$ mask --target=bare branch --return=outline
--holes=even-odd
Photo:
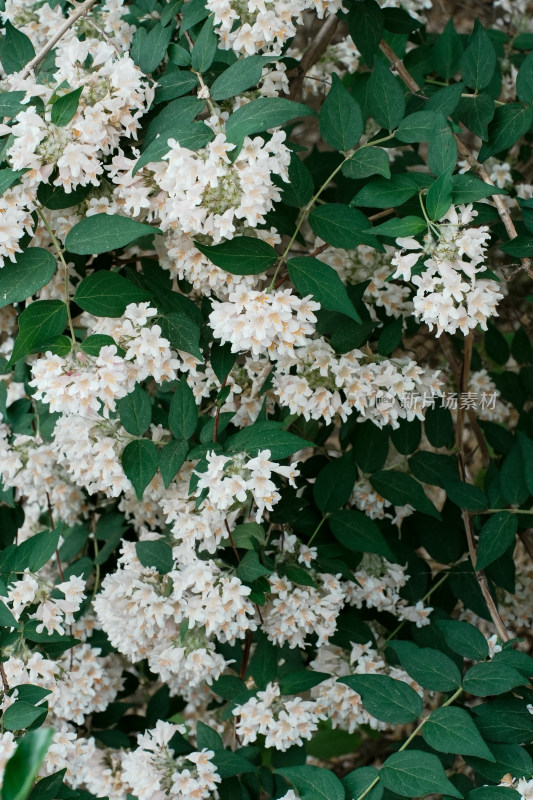
[[[336,16],[330,16],[325,20],[317,34],[311,41],[300,62],[298,69],[298,74],[292,79],[290,89],[289,97],[293,100],[298,100],[301,94],[306,73],[318,62],[326,50],[337,29],[339,21]]]

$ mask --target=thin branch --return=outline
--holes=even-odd
[[[85,0],[84,2],[76,6],[72,13],[58,29],[54,35],[25,67],[21,74],[23,79],[32,74],[35,68],[46,56],[69,29],[78,19],[86,14],[96,2],[96,0]]]
[[[421,88],[409,72],[401,60],[387,42],[381,41],[380,48],[391,64],[392,69],[396,72],[411,92],[411,93],[425,98]],[[454,134],[459,154],[487,185],[495,186],[484,166],[478,162],[471,151],[464,143],[457,134]],[[506,205],[500,194],[495,194],[491,196],[499,216],[503,223],[510,240],[517,237],[517,232]],[[521,263],[533,279],[533,271],[531,259],[522,257]]]
[[[306,73],[317,63],[325,52],[333,37],[337,29],[339,21],[336,16],[330,16],[325,20],[317,34],[311,41],[302,58],[298,67],[298,73],[291,81],[289,97],[293,100],[298,99],[301,94]]]

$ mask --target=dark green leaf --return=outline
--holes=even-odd
[[[521,65],[516,80],[516,86],[517,96],[520,101],[527,104],[533,104],[533,53],[529,53]]]
[[[372,115],[378,124],[391,131],[397,127],[403,118],[405,111],[405,104],[404,93],[398,80],[391,72],[390,68],[380,61],[376,61],[374,68],[367,87],[368,99]]]
[[[503,511],[493,515],[484,524],[480,532],[477,551],[476,570],[482,570],[492,563],[504,553],[512,545],[515,540],[517,529],[517,515],[515,514]]]
[[[431,60],[434,70],[440,75],[447,80],[457,73],[459,61],[463,53],[463,45],[460,37],[456,32],[454,26],[453,19],[449,19],[444,30],[435,40],[431,55]]]
[[[17,548],[13,564],[14,571],[21,572],[26,569],[35,572],[42,568],[53,556],[58,546],[60,533],[57,529],[56,531],[43,531],[34,535],[20,544]]]
[[[272,570],[264,566],[259,560],[258,554],[253,550],[249,550],[241,560],[237,569],[236,573],[240,580],[248,584],[252,584],[256,580],[261,577],[271,574]]]
[[[7,730],[12,731],[25,729],[29,727],[41,717],[46,717],[47,707],[37,707],[24,701],[18,700],[7,708],[4,712],[2,719],[3,727]]]
[[[397,724],[401,724],[417,720],[422,712],[423,702],[419,695],[406,682],[394,679],[386,675],[375,674],[363,675],[356,674],[340,678],[339,682],[347,685],[361,696],[365,709],[373,716],[380,720]]]
[[[434,183],[429,187],[426,198],[426,208],[428,215],[431,220],[439,220],[447,213],[452,203],[452,193],[451,170],[448,170],[438,177]]]
[[[493,120],[489,126],[488,136],[489,142],[483,144],[478,158],[483,163],[487,158],[509,148],[519,140],[530,128],[533,122],[533,108],[525,107],[517,103],[509,103],[496,109]]]
[[[418,510],[435,518],[440,519],[440,515],[434,505],[426,496],[422,486],[408,474],[389,470],[376,473],[370,477],[370,481],[374,489],[382,496],[395,505],[400,506],[409,504]]]
[[[161,232],[158,228],[134,220],[125,216],[100,213],[83,219],[70,230],[65,240],[65,248],[72,253],[83,255],[90,255],[102,253],[127,246],[140,237]]]
[[[456,140],[448,123],[437,120],[430,134],[428,142],[428,165],[433,173],[438,176],[451,171],[455,168],[457,161],[458,154]]]
[[[172,549],[165,541],[159,540],[138,541],[135,546],[137,556],[142,565],[147,568],[154,568],[161,574],[165,574],[171,571],[174,565],[174,559],[172,553]]]
[[[118,409],[121,423],[127,432],[135,436],[142,436],[146,431],[150,425],[152,414],[151,404],[147,393],[143,390],[139,384],[136,384],[134,390],[118,401]]]
[[[477,18],[474,23],[474,29],[468,41],[467,47],[460,59],[460,66],[462,78],[468,86],[476,90],[482,89],[488,86],[492,78],[496,65],[496,53],[490,38]]]
[[[493,662],[485,662],[475,665],[468,670],[464,677],[462,685],[465,690],[472,695],[481,697],[492,695],[502,694],[518,686],[526,684],[527,680],[513,667],[492,661]]]
[[[159,322],[162,334],[170,343],[171,347],[179,351],[191,354],[203,362],[203,355],[199,345],[201,332],[199,326],[185,314],[177,312],[173,312],[159,318]]]
[[[214,30],[214,16],[210,15],[205,22],[194,44],[191,55],[191,59],[192,69],[198,73],[203,73],[207,71],[213,62],[216,53],[218,40]]]
[[[198,420],[198,411],[193,391],[189,386],[185,377],[182,377],[178,383],[172,398],[170,406],[168,422],[170,429],[176,438],[181,441],[189,439],[194,434]]]
[[[368,65],[372,67],[374,63],[374,57],[379,50],[379,45],[383,34],[384,26],[383,12],[375,0],[362,0],[351,5],[348,17],[348,29],[352,39]]]
[[[488,138],[488,126],[494,116],[496,107],[494,100],[488,93],[483,92],[472,97],[462,98],[459,104],[458,114],[460,119],[471,131],[484,140]]]
[[[147,164],[162,161],[172,148],[168,143],[169,139],[174,139],[183,147],[195,151],[202,148],[212,140],[214,135],[211,129],[203,122],[189,122],[183,121],[180,125],[165,129],[158,137],[151,141],[141,154],[132,171],[132,177]]]
[[[339,779],[330,771],[324,768],[308,765],[287,767],[276,770],[277,773],[285,777],[297,791],[301,800],[345,800],[345,793],[344,788]]]
[[[16,255],[16,262],[6,261],[0,272],[0,308],[15,302],[19,302],[31,296],[51,280],[56,271],[56,260],[50,252],[41,247],[30,247]]]
[[[495,760],[472,719],[465,709],[453,707],[441,707],[432,712],[428,720],[422,729],[422,735],[427,744],[440,752],[476,756],[491,761]]]
[[[79,87],[73,91],[59,97],[52,106],[51,113],[51,122],[60,127],[66,126],[74,117],[78,108],[79,102],[83,87]]]
[[[210,91],[211,98],[215,101],[221,101],[240,94],[258,83],[261,77],[263,68],[269,63],[269,59],[260,55],[252,55],[238,61],[231,65],[220,75],[216,79],[211,86]]]
[[[425,142],[429,141],[430,136],[436,122],[444,123],[444,119],[442,115],[430,110],[431,111],[419,111],[408,115],[400,123],[396,132],[396,136],[400,141],[408,143]]]
[[[304,448],[312,446],[310,442],[283,430],[280,423],[272,421],[258,422],[243,429],[229,438],[226,443],[226,450],[233,452],[246,452],[252,457],[256,456],[260,450],[270,449],[272,459],[278,461],[287,457]]]
[[[178,441],[172,440],[159,451],[159,466],[165,487],[168,487],[178,472],[185,461],[189,448],[188,442],[184,441]]]
[[[422,686],[432,691],[448,692],[453,691],[459,686],[461,679],[461,674],[454,661],[443,653],[429,647],[421,648],[412,642],[404,641],[394,641],[390,645],[397,654],[404,669]]]
[[[488,502],[484,493],[478,488],[470,484],[459,481],[446,481],[445,488],[449,499],[461,508],[472,511],[485,510],[488,506]]]
[[[330,516],[328,521],[331,530],[336,539],[346,548],[359,552],[376,553],[394,562],[394,556],[376,523],[364,514],[355,510],[343,510],[334,513]]]
[[[361,320],[349,298],[346,288],[335,269],[315,258],[303,257],[289,259],[287,266],[290,278],[299,293],[304,297],[310,295],[326,310],[337,311],[360,323]]]
[[[67,322],[67,309],[65,303],[59,300],[39,300],[29,305],[21,314],[18,319],[19,330],[9,364],[13,363],[39,348],[43,344],[60,335],[63,331]]]
[[[212,246],[205,245],[195,242],[196,248],[205,255],[217,266],[232,274],[241,275],[259,274],[267,270],[279,258],[276,250],[266,242],[258,238],[247,236],[239,236]]]
[[[151,298],[150,293],[115,272],[101,270],[90,275],[79,284],[73,299],[83,310],[98,316],[118,318],[123,314],[128,304],[142,302]]]
[[[490,196],[494,194],[504,194],[505,190],[490,186],[470,173],[452,175],[452,182],[453,202],[456,204],[463,204],[473,203]]]
[[[331,461],[319,472],[313,487],[313,496],[316,504],[323,513],[327,513],[338,510],[347,502],[351,495],[357,476],[355,465],[352,456],[348,454]]]
[[[143,493],[145,489],[157,472],[159,459],[158,454],[158,450],[154,442],[146,439],[134,440],[127,444],[122,454],[122,466],[127,477],[131,482],[134,488],[138,500],[141,500]]]
[[[329,673],[319,672],[312,670],[307,670],[303,669],[283,675],[280,680],[280,690],[283,695],[287,695],[300,694],[309,690],[323,681],[328,679],[332,676]]]
[[[361,212],[346,205],[334,203],[320,205],[310,213],[308,220],[315,234],[334,247],[346,249],[352,249],[362,244],[369,244],[368,237],[369,221]]]
[[[454,797],[461,798],[461,794],[447,778],[443,767],[436,755],[414,750],[407,750],[402,752],[398,752],[388,757],[380,772],[380,777],[386,787],[397,794],[408,797],[417,797],[428,794],[436,793]]]
[[[289,180],[289,184],[282,182],[283,190],[283,200],[286,205],[296,208],[303,208],[309,201],[313,194],[313,180],[310,172],[298,155],[299,154],[292,154],[288,172]]]
[[[386,208],[390,206],[397,206],[401,205],[412,197],[418,193],[418,187],[409,175],[399,175],[393,174],[389,180],[381,177],[374,179],[366,184],[355,196],[350,204],[351,206],[375,208]]]
[[[364,147],[357,150],[349,160],[342,165],[342,173],[347,177],[353,179],[362,179],[375,174],[381,175],[386,178],[390,178],[390,166],[389,157],[385,149],[378,147]]]
[[[158,78],[155,100],[156,103],[166,102],[180,97],[186,94],[192,89],[198,86],[198,79],[196,75],[189,71],[178,69],[170,65],[165,74]]]
[[[283,125],[298,117],[304,116],[315,115],[315,111],[304,105],[279,97],[266,97],[256,99],[242,106],[230,116],[226,124],[226,139],[240,146],[246,136]]]
[[[341,780],[346,789],[348,798],[358,798],[363,795],[368,800],[381,800],[384,790],[384,786],[379,780],[379,772],[374,766],[367,766],[358,768],[351,772]],[[373,784],[373,788],[368,791]]]
[[[19,741],[15,752],[6,765],[3,777],[2,794],[2,800],[26,800],[29,794],[36,775],[50,745],[54,732],[54,728],[41,728],[25,734]]]
[[[35,57],[35,51],[30,39],[22,32],[17,30],[8,19],[5,23],[5,34],[0,41],[0,59],[5,73],[9,75],[21,71],[28,62]]]
[[[144,39],[141,46],[137,63],[142,72],[149,74],[155,71],[164,58],[173,33],[172,26],[164,27],[161,22],[157,22]]]
[[[353,148],[359,140],[363,132],[364,126],[360,107],[358,103],[344,87],[338,76],[334,73],[332,77],[332,84],[320,111],[320,130],[322,138],[337,151],[345,152]]]
[[[437,623],[438,628],[442,631],[446,644],[455,652],[466,658],[474,660],[483,660],[488,656],[489,650],[488,644],[484,636],[479,630],[469,623],[458,620],[439,620]]]
[[[392,219],[373,227],[372,233],[392,238],[411,236],[415,236],[427,230],[427,224],[424,219],[413,216],[409,216],[402,218],[396,218]]]

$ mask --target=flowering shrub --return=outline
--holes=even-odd
[[[533,363],[530,316],[533,245],[533,33],[527,0],[481,3],[482,17],[447,20],[429,0],[2,0],[0,93],[0,782],[3,800],[388,800],[426,797],[508,800],[533,799],[533,660],[528,653],[532,621]]]

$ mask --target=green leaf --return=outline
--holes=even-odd
[[[172,549],[169,544],[159,539],[160,540],[150,540],[137,542],[135,546],[137,556],[142,565],[147,568],[154,568],[161,574],[165,574],[171,571],[174,565],[174,559],[172,553]]]
[[[164,27],[161,22],[157,22],[144,38],[141,45],[138,59],[136,61],[141,71],[147,74],[154,72],[164,58],[173,33],[172,26]]]
[[[433,174],[439,176],[445,173],[453,171],[456,165],[458,154],[456,141],[451,129],[447,122],[443,122],[437,119],[429,137],[428,144],[428,165]]]
[[[415,750],[407,750],[395,753],[387,758],[380,772],[380,777],[386,787],[397,794],[410,798],[435,793],[461,798],[461,794],[447,778],[440,760],[435,755]]]
[[[484,696],[502,694],[518,686],[524,685],[528,681],[517,670],[510,666],[492,661],[477,664],[470,668],[465,674],[462,685],[465,691],[475,696],[484,697]]]
[[[500,473],[500,486],[503,496],[507,503],[518,506],[525,502],[529,495],[529,491],[525,476],[525,466],[521,448],[519,443],[516,443],[506,457],[502,465]]]
[[[484,493],[478,487],[456,480],[445,482],[445,487],[449,500],[461,508],[472,511],[479,511],[488,508],[488,502]]]
[[[379,780],[379,772],[374,766],[367,766],[358,768],[351,772],[341,780],[347,792],[347,796],[351,798],[358,798],[363,795],[368,800],[381,800],[384,790],[383,784]],[[375,783],[375,785],[369,792],[369,787]]]
[[[404,669],[422,686],[432,691],[447,692],[454,691],[459,685],[461,681],[461,673],[453,660],[440,651],[427,647],[420,648],[412,642],[406,641],[393,641],[390,645],[397,654]]]
[[[468,622],[457,620],[437,620],[437,626],[442,631],[446,643],[452,650],[465,658],[476,660],[483,660],[489,655],[489,646],[483,634],[476,628]]]
[[[179,98],[198,86],[198,79],[196,75],[189,71],[179,69],[170,64],[167,68],[165,74],[158,78],[155,99],[156,104]]]
[[[473,712],[477,716],[476,723],[482,736],[489,741],[513,743],[531,742],[533,738],[533,716],[528,711],[522,700],[506,694],[490,702],[486,702],[474,707]],[[529,658],[524,652],[520,654]],[[532,672],[530,667],[527,672]]]
[[[189,445],[187,441],[178,441],[172,440],[159,451],[159,466],[165,487],[168,488],[170,484],[184,463],[189,449]]]
[[[17,548],[13,563],[13,570],[19,572],[28,569],[32,572],[35,572],[42,568],[53,556],[58,546],[60,533],[58,529],[54,531],[43,531],[22,542]]]
[[[73,91],[61,96],[53,103],[51,111],[51,122],[60,127],[66,126],[73,118],[77,111],[81,94],[83,90],[83,86]]]
[[[533,760],[527,751],[523,748],[517,745],[507,744],[491,743],[491,750],[496,759],[496,763],[470,756],[465,756],[465,760],[476,772],[494,782],[499,783],[503,775],[507,773],[514,775],[527,775],[533,773]]]
[[[261,77],[263,68],[269,63],[270,58],[259,55],[253,55],[237,61],[231,65],[220,75],[215,80],[210,88],[211,99],[217,102],[226,99],[235,97],[258,83]]]
[[[18,30],[7,20],[5,24],[5,35],[0,40],[0,59],[5,73],[9,75],[21,71],[28,62],[35,57],[35,51],[30,39],[25,34]]]
[[[476,90],[482,89],[488,86],[495,70],[497,61],[495,49],[490,38],[477,18],[474,23],[474,29],[469,39],[468,44],[459,62],[462,78],[468,86]]]
[[[136,384],[134,390],[118,401],[118,410],[121,423],[127,432],[135,436],[142,436],[146,431],[150,424],[152,416],[152,407],[147,393],[143,390],[139,384]]]
[[[128,304],[142,302],[150,299],[151,295],[148,291],[132,283],[128,280],[115,272],[101,270],[91,274],[79,284],[73,300],[84,310],[97,316],[117,318],[123,314]]]
[[[384,25],[383,13],[376,0],[362,0],[354,4],[351,4],[348,16],[348,28],[351,37],[367,64],[372,67],[374,63],[374,57],[379,50],[379,45],[383,35]]]
[[[364,514],[355,510],[343,510],[332,513],[328,520],[331,531],[337,540],[348,549],[363,553],[376,553],[394,562],[394,555],[376,523]]]
[[[231,352],[231,343],[220,345],[213,341],[210,354],[211,358],[211,366],[218,380],[222,384],[228,376],[234,365],[237,357],[236,354]]]
[[[2,794],[2,800],[26,800],[31,790],[36,775],[50,745],[54,732],[54,728],[40,728],[24,735],[19,741],[15,752],[6,765],[3,777]]]
[[[280,180],[279,184],[283,191],[283,202],[290,207],[298,208],[302,208],[308,203],[312,196],[314,189],[312,176],[305,164],[301,160],[297,153],[292,153],[288,171],[289,182],[286,183]]]
[[[168,0],[168,1],[161,13],[160,19],[161,25],[165,26],[169,24],[177,13],[178,13],[183,5],[183,0]]]
[[[324,513],[336,511],[348,501],[351,495],[357,476],[356,468],[353,459],[350,454],[345,454],[339,458],[332,460],[318,473],[313,488],[313,497],[318,508]]]
[[[401,506],[409,504],[418,510],[433,517],[440,519],[439,513],[433,504],[427,497],[420,483],[407,474],[390,470],[385,470],[376,473],[370,477],[370,481],[373,487],[380,495],[384,497],[396,506]]]
[[[56,260],[50,252],[41,247],[30,247],[17,254],[16,262],[6,261],[0,272],[0,308],[13,303],[22,301],[31,296],[50,281],[56,272]]]
[[[74,206],[82,202],[87,196],[91,190],[91,186],[78,186],[67,193],[63,187],[49,184],[41,183],[37,190],[37,197],[43,206],[52,210],[60,210]]]
[[[143,150],[132,171],[132,176],[148,164],[162,161],[172,148],[168,143],[169,139],[174,139],[183,147],[195,151],[202,148],[210,142],[214,137],[213,131],[203,122],[180,122],[179,126],[165,129],[160,135],[149,143]]]
[[[158,321],[161,328],[162,334],[170,343],[171,347],[179,351],[192,354],[201,361],[204,360],[202,352],[200,348],[200,327],[185,314],[178,312],[173,312],[160,317]]]
[[[198,73],[203,73],[207,71],[213,62],[216,53],[218,40],[214,30],[214,18],[211,14],[203,25],[192,49],[191,56],[191,61],[192,69]]]
[[[390,166],[389,157],[387,151],[379,147],[364,147],[357,150],[350,159],[343,164],[342,169],[342,173],[347,177],[353,179],[362,179],[375,174],[381,175],[386,178],[390,178]]]
[[[94,334],[87,337],[80,345],[81,350],[91,356],[95,357],[99,355],[101,348],[105,346],[116,345],[115,340],[110,336],[102,334]]]
[[[181,441],[189,439],[194,434],[198,420],[198,411],[193,391],[189,386],[184,376],[179,381],[171,400],[168,421],[170,429],[176,438]]]
[[[408,34],[421,27],[422,23],[418,20],[413,18],[407,11],[402,8],[389,7],[383,9],[383,17],[386,30],[397,34]]]
[[[2,719],[3,727],[7,730],[12,731],[25,729],[29,727],[41,717],[46,717],[47,707],[36,707],[30,703],[18,700],[4,711]]]
[[[506,552],[515,540],[517,529],[517,515],[503,511],[493,515],[489,519],[483,526],[480,532],[477,551],[476,571],[483,570],[489,565]]]
[[[252,584],[254,581],[263,576],[270,575],[273,571],[262,564],[259,560],[258,554],[253,550],[249,550],[241,560],[237,568],[236,573],[237,577],[242,581],[248,584]]]
[[[369,226],[368,219],[360,212],[344,204],[330,203],[315,208],[309,215],[309,223],[315,234],[334,247],[346,249],[352,249],[362,244],[369,244],[368,238]]]
[[[9,366],[30,353],[35,351],[43,344],[62,333],[67,322],[67,307],[61,300],[39,300],[29,305],[21,314],[18,319],[19,331],[9,363]]]
[[[432,111],[443,114],[444,117],[451,115],[456,109],[461,99],[461,94],[465,91],[465,86],[463,82],[459,82],[443,88],[434,93],[427,102],[425,106],[425,111]]]
[[[246,452],[252,457],[256,456],[261,450],[267,449],[271,450],[271,458],[277,461],[286,458],[299,450],[313,445],[309,442],[282,429],[281,423],[272,421],[258,422],[243,429],[229,438],[226,443],[226,450],[230,452]]]
[[[141,500],[145,489],[157,472],[159,459],[158,454],[158,450],[154,442],[146,439],[134,440],[127,444],[122,454],[122,466],[127,477],[131,482],[134,488],[138,500]]]
[[[408,115],[400,123],[396,132],[396,138],[403,142],[409,143],[428,142],[434,126],[436,122],[444,123],[444,119],[442,115],[430,110],[431,111],[419,111]]]
[[[490,186],[480,179],[469,173],[452,175],[452,186],[453,202],[456,204],[466,204],[473,203],[490,196],[494,194],[506,194],[505,190]]]
[[[349,298],[346,288],[335,269],[317,259],[308,257],[298,257],[289,260],[287,264],[290,279],[299,293],[304,297],[310,295],[326,310],[337,311],[360,323],[360,318]]]
[[[3,195],[5,191],[17,181],[23,175],[28,171],[26,169],[14,170],[7,168],[0,170],[0,195]],[[12,263],[10,262],[4,262],[7,263]]]
[[[25,110],[27,106],[21,102],[27,93],[24,91],[13,91],[11,92],[0,93],[0,117],[7,117],[11,118],[16,116],[21,111]]]
[[[257,768],[242,755],[238,752],[233,752],[226,750],[216,750],[214,756],[210,759],[215,766],[218,773],[222,778],[228,778],[239,774],[255,772]]]
[[[64,786],[63,779],[66,773],[66,767],[61,770],[38,780],[35,786],[32,790],[29,796],[29,800],[53,800],[57,797],[61,797],[61,788]]]
[[[442,218],[449,209],[452,203],[452,193],[451,170],[448,170],[438,177],[434,183],[429,187],[426,198],[426,208],[428,215],[431,220],[438,220]]]
[[[244,549],[254,549],[257,543],[261,545],[265,545],[265,532],[263,527],[257,523],[250,522],[248,523],[243,523],[235,527],[232,533],[233,542],[237,548],[241,547]]]
[[[516,790],[500,786],[482,786],[469,792],[467,796],[468,800],[520,800],[521,796]]]
[[[283,695],[287,695],[300,694],[309,690],[323,681],[331,677],[330,673],[319,672],[305,669],[287,673],[280,678],[280,690]]]
[[[533,53],[529,53],[521,64],[516,80],[516,90],[518,99],[522,102],[528,104],[533,104]]]
[[[397,724],[412,722],[418,719],[422,711],[423,705],[422,700],[415,690],[404,681],[394,679],[386,675],[375,674],[367,675],[356,674],[337,679],[339,682],[347,685],[361,696],[364,707],[370,714],[380,720]]]
[[[405,100],[403,91],[398,80],[392,73],[389,67],[380,61],[376,61],[372,74],[367,84],[368,102],[373,117],[379,125],[391,131],[397,127],[405,114]]]
[[[21,626],[11,612],[4,603],[0,599],[0,627],[4,628],[8,627],[16,630],[20,630]]]
[[[431,62],[435,71],[441,76],[447,80],[456,74],[459,61],[463,53],[463,45],[460,37],[456,32],[454,27],[453,18],[447,22],[445,29],[440,35],[436,37],[431,54]]]
[[[246,136],[281,126],[296,118],[304,116],[315,116],[315,112],[307,106],[279,97],[266,97],[256,99],[242,106],[230,115],[226,123],[226,135],[227,141],[232,142],[240,146]]]
[[[509,103],[497,108],[492,122],[489,126],[488,135],[489,141],[483,144],[478,159],[483,162],[489,157],[509,148],[519,140],[524,134],[528,132],[533,122],[533,108],[525,107],[517,103]]]
[[[125,247],[141,237],[151,234],[161,233],[161,230],[153,226],[138,222],[128,217],[114,214],[112,215],[101,213],[89,217],[85,217],[70,230],[65,240],[65,249],[72,253],[82,255],[90,255],[102,253]]]
[[[217,266],[232,274],[239,275],[246,275],[259,274],[265,271],[274,264],[278,257],[276,250],[266,242],[258,238],[247,236],[239,236],[212,246],[205,245],[195,242],[197,249],[206,256]]]
[[[320,111],[319,123],[321,136],[330,146],[339,151],[345,152],[353,148],[359,140],[364,130],[363,120],[359,104],[344,87],[339,77],[334,73],[332,77],[332,84]]]
[[[340,780],[329,770],[309,765],[280,768],[275,771],[286,778],[297,791],[301,800],[345,800],[345,793],[344,788]]]
[[[495,761],[494,757],[485,743],[473,720],[465,710],[457,707],[442,707],[433,711],[422,729],[422,735],[427,744],[439,752],[476,756],[491,761]]]
[[[494,116],[496,107],[494,100],[488,93],[483,92],[473,97],[461,98],[458,110],[458,115],[461,120],[471,131],[484,140],[488,138],[488,126]]]
[[[413,216],[409,216],[402,218],[394,218],[371,228],[373,234],[377,234],[388,237],[393,238],[409,236],[415,236],[427,230],[427,224],[424,219]]]
[[[533,255],[533,237],[529,236],[520,236],[520,235],[500,246],[500,249],[504,252],[514,257],[521,258],[528,257]]]
[[[390,206],[396,207],[402,204],[418,193],[418,188],[416,184],[410,176],[405,174],[393,174],[390,179],[380,178],[374,179],[366,184],[355,196],[349,205],[353,206],[375,208],[386,208]]]

